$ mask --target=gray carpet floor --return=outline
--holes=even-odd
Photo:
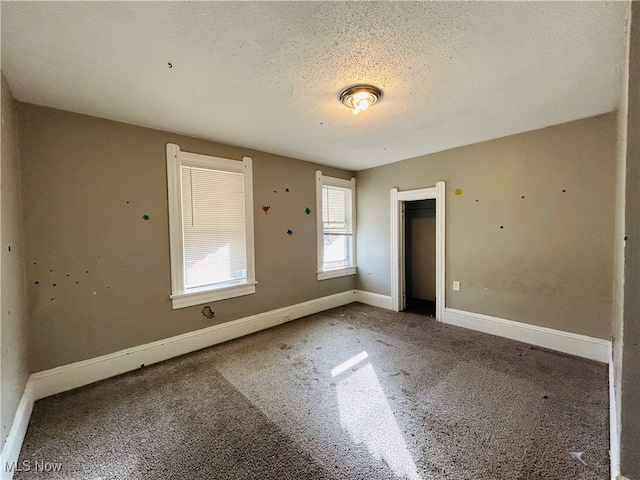
[[[601,364],[435,322],[432,318],[383,310],[354,303],[36,402],[19,461],[61,462],[62,470],[57,473],[20,472],[15,480],[36,479],[359,479],[368,480],[383,479],[609,479],[607,367]],[[570,452],[582,452],[581,461]]]

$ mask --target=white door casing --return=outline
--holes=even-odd
[[[403,191],[394,188],[390,190],[391,236],[391,289],[392,309],[399,312],[406,307],[406,299],[404,293],[405,278],[404,251],[404,202],[409,201],[432,199],[436,199],[436,321],[443,321],[445,304],[445,181],[440,181],[433,187]]]

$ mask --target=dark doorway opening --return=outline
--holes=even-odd
[[[404,311],[432,317],[436,316],[436,200],[431,198],[426,200],[406,201],[404,206],[405,222],[404,242],[405,278],[404,286],[405,306]]]

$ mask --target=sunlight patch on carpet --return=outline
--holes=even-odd
[[[413,480],[422,480],[414,463],[374,369],[369,361],[364,365],[359,365],[367,356],[366,352],[362,352],[332,370],[332,376],[337,377],[345,376],[336,384],[336,390],[342,428],[347,431],[356,444],[364,444],[374,458],[387,464],[398,477]]]

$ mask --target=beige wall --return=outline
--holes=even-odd
[[[625,205],[625,234],[627,238],[624,262],[624,311],[623,315],[624,327],[622,366],[621,425],[621,473],[631,480],[640,480],[640,2],[633,2],[630,40],[627,133]]]
[[[1,75],[1,124],[0,181],[1,185],[0,252],[0,313],[1,317],[0,338],[0,359],[1,369],[0,378],[1,438],[0,446],[3,446],[13,422],[16,411],[29,375],[27,350],[28,323],[24,275],[24,248],[22,222],[20,189],[21,181],[18,153],[18,136],[16,112],[16,104],[4,75]]]
[[[616,137],[616,118],[614,113],[438,153],[358,172],[358,289],[390,295],[390,223],[389,190],[394,187],[404,190],[433,186],[440,180],[446,181],[446,306],[467,311],[608,339],[611,334]],[[461,292],[452,292],[452,280],[461,281]]]
[[[32,370],[38,371],[120,350],[277,308],[352,289],[356,285],[354,276],[320,281],[316,277],[315,170],[319,168],[329,175],[350,179],[351,173],[297,160],[28,104],[21,104],[19,110],[26,243],[27,247],[26,273],[33,342]],[[169,243],[165,147],[168,142],[177,143],[183,150],[241,160],[244,155],[253,157],[257,294],[212,303],[216,319],[210,320],[201,315],[202,305],[172,311],[170,299]],[[262,210],[262,204],[271,206],[267,215]],[[312,215],[305,215],[305,206],[312,209]]]

